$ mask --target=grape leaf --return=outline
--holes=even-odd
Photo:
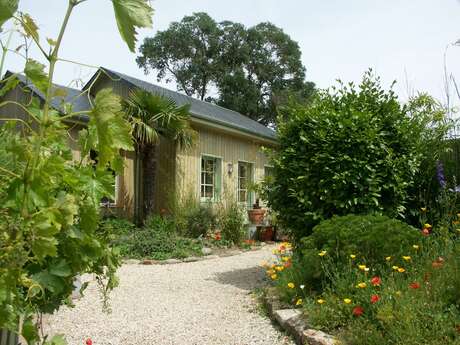
[[[121,36],[133,53],[135,50],[136,37],[137,33],[136,28],[148,28],[152,27],[152,20],[153,10],[147,0],[112,0],[113,5],[118,28]]]
[[[19,0],[0,0],[0,29],[6,21],[8,21],[14,14],[17,11],[18,5]]]
[[[37,41],[39,41],[38,27],[31,16],[29,14],[25,13],[26,14],[21,14],[21,20],[22,18],[21,24],[26,36],[34,38]]]
[[[26,65],[24,72],[34,85],[45,95],[48,87],[48,77],[44,70],[46,66],[32,59],[28,59]]]

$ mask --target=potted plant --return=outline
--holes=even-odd
[[[266,211],[266,210],[261,208],[259,204],[259,199],[256,199],[256,202],[253,204],[253,208],[248,210],[248,215],[249,221],[253,224],[257,225],[261,224],[264,218]]]

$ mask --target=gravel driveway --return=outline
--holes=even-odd
[[[111,293],[112,314],[104,314],[101,310],[100,298],[95,283],[91,283],[85,293],[85,297],[77,301],[74,309],[63,308],[56,314],[48,318],[44,330],[49,334],[64,333],[70,345],[84,344],[85,339],[91,338],[94,345],[174,345],[206,345],[293,344],[291,340],[274,328],[269,319],[260,315],[251,291],[264,284],[264,270],[260,267],[260,263],[271,258],[272,247],[268,246],[260,250],[229,257],[219,258],[196,262],[171,265],[124,265],[119,270],[120,286]]]

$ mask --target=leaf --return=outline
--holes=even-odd
[[[2,82],[0,90],[0,97],[2,97],[9,91],[13,89],[18,85],[19,81],[19,80],[15,75],[11,75],[6,81]]]
[[[38,27],[31,16],[30,15],[26,13],[27,14],[21,14],[21,20],[22,18],[21,24],[26,36],[34,39],[37,41],[39,41]]]
[[[136,28],[152,28],[152,20],[153,10],[147,0],[112,0],[118,28],[121,36],[128,46],[132,53],[135,51],[136,35],[137,35]]]
[[[32,251],[36,257],[40,260],[48,256],[56,257],[57,253],[57,246],[58,242],[55,238],[51,238],[41,237],[32,242],[31,247]]]
[[[57,40],[56,42],[55,40],[50,38],[46,38],[47,41],[50,46],[54,46],[57,44]]]
[[[34,323],[30,320],[26,320],[23,325],[21,334],[26,340],[28,344],[32,344],[36,343],[39,339],[39,336],[37,328]]]
[[[65,340],[64,335],[56,335],[48,341],[45,342],[44,345],[67,345],[67,341]]]
[[[6,21],[10,19],[14,14],[17,11],[18,5],[19,0],[0,0],[0,29]]]
[[[39,90],[45,95],[48,87],[49,80],[47,75],[44,71],[46,66],[32,59],[28,59],[26,65],[24,72],[34,85]]]
[[[53,275],[61,277],[67,277],[71,275],[72,273],[72,271],[70,267],[64,259],[61,259],[57,264],[50,266],[50,273]]]

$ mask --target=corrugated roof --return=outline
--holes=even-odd
[[[55,109],[61,112],[65,112],[63,106],[66,103],[70,103],[72,106],[72,112],[88,111],[92,108],[88,97],[88,93],[84,93],[80,90],[56,84],[52,84],[55,89],[63,89],[66,93],[66,97],[53,97],[51,101],[51,106]],[[44,101],[46,96],[39,90],[36,87],[25,75],[20,74],[16,74],[16,76],[23,85],[29,89],[41,99]],[[81,115],[77,117],[81,120],[87,121],[89,116]],[[15,73],[13,73],[9,71],[5,74],[5,79]]]
[[[117,77],[124,80],[132,85],[153,93],[165,96],[172,99],[180,106],[186,104],[190,104],[190,110],[192,117],[228,127],[268,139],[275,140],[277,135],[273,130],[239,113],[208,102],[202,101],[175,91],[170,90],[124,74],[103,67],[103,70],[116,79]]]

